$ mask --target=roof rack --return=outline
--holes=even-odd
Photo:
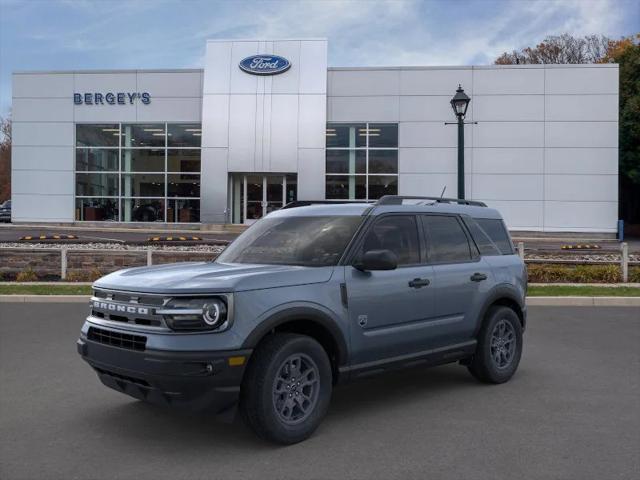
[[[456,203],[462,205],[485,207],[488,207],[484,202],[462,199],[442,197],[405,196],[392,195],[385,195],[377,201],[376,205],[402,205],[404,200],[427,200],[432,201],[435,203]]]
[[[287,209],[308,206],[314,205],[333,204],[340,204],[363,203],[375,203],[374,201],[360,200],[298,200],[285,204],[281,209]]]

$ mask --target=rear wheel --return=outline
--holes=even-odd
[[[242,415],[249,427],[261,437],[267,440],[284,444],[293,444],[308,438],[315,430],[326,413],[329,405],[332,389],[332,377],[330,361],[322,346],[312,338],[302,335],[283,333],[267,337],[258,347],[253,355],[247,372],[243,381],[240,406]]]
[[[468,367],[471,374],[479,380],[488,383],[503,383],[509,380],[514,374],[518,367],[522,352],[522,327],[518,316],[512,309],[502,306],[490,307],[478,336],[478,342],[477,349]]]

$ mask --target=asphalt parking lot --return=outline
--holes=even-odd
[[[512,381],[499,387],[477,384],[464,368],[456,365],[407,371],[355,383],[335,390],[329,415],[311,440],[289,447],[276,447],[257,440],[240,422],[230,425],[216,423],[206,416],[189,416],[139,402],[104,388],[86,364],[76,355],[75,342],[86,308],[83,304],[34,304],[0,303],[0,479],[245,479],[413,479],[436,478],[470,479],[533,478],[617,479],[638,478],[640,466],[640,313],[637,308],[531,307],[521,368]]]

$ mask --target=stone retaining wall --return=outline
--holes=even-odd
[[[143,266],[147,265],[148,259],[146,250],[135,251],[109,250],[92,251],[86,250],[70,250],[66,250],[66,280],[75,281],[91,281],[105,274],[125,268]],[[56,280],[62,277],[62,255],[61,250],[57,249],[46,250],[42,249],[24,249],[0,248],[0,280],[15,280],[18,274],[32,271],[39,280]],[[209,261],[216,257],[216,253],[206,252],[197,252],[167,251],[157,250],[152,252],[152,264],[163,264],[180,262]]]

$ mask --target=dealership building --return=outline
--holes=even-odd
[[[249,223],[293,200],[374,200],[386,194],[456,197],[457,193],[457,125],[450,101],[459,84],[471,98],[465,120],[465,198],[482,201],[502,212],[511,230],[557,232],[616,232],[618,214],[618,65],[541,65],[430,67],[328,67],[326,39],[284,40],[208,40],[203,69],[16,72],[13,76],[12,216],[14,222],[74,222]]]

